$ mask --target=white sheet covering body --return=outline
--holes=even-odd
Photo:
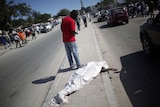
[[[107,68],[108,68],[108,63],[107,65],[106,61],[102,61],[100,62],[90,62],[86,64],[88,65],[81,67],[83,68],[78,69],[73,73],[75,74],[72,74],[64,89],[63,89],[59,92],[58,92],[56,96],[55,95],[53,99],[50,99],[52,100],[48,103],[51,105],[55,106],[59,106],[64,103],[68,103],[68,99],[67,95],[68,95],[82,88],[83,88],[83,86],[87,84],[97,76],[100,72],[102,68],[102,67]]]

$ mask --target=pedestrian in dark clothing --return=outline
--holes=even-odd
[[[36,30],[32,28],[30,30],[32,37],[32,39],[36,39]]]
[[[5,49],[8,49],[6,48],[11,47],[11,44],[10,39],[8,35],[4,35],[6,34],[0,30],[0,40],[2,44],[3,44]]]
[[[154,2],[151,0],[150,0],[148,4],[149,8],[150,19],[151,18],[155,17],[154,16],[154,11],[153,13],[154,7]]]
[[[14,43],[14,38],[13,33],[13,29],[10,29],[8,34],[12,43],[13,45]]]
[[[11,47],[11,40],[7,32],[4,32],[4,36],[6,40],[8,47]]]
[[[160,0],[157,1],[157,6],[159,11],[155,18],[154,19],[154,24],[159,23],[160,23]]]
[[[78,29],[79,31],[80,29],[80,18],[81,17],[77,16],[76,21]]]
[[[81,67],[81,63],[80,63],[78,51],[77,47],[76,42],[75,34],[79,34],[75,31],[76,27],[75,20],[76,20],[78,13],[78,11],[75,10],[71,11],[71,12],[70,16],[66,16],[66,17],[62,19],[61,28],[62,33],[63,37],[63,40],[64,44],[68,59],[70,65],[70,69],[71,68],[73,69],[75,65],[73,61],[73,55],[77,66],[77,68],[80,68]]]
[[[85,14],[82,14],[82,17],[85,27],[87,27],[87,19]]]
[[[0,41],[3,45],[6,50],[7,48],[6,43],[6,39],[5,38],[2,34],[1,32],[0,34]]]

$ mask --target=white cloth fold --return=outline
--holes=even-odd
[[[83,88],[83,86],[87,84],[97,76],[100,72],[102,68],[102,67],[107,68],[108,68],[108,63],[107,65],[106,61],[102,61],[98,62],[91,62],[87,63],[87,65],[82,67],[82,68],[77,69],[74,73],[75,74],[72,74],[64,89],[63,89],[54,96],[54,98],[50,100],[49,104],[53,106],[60,106],[61,104],[68,103],[68,98],[67,94],[68,95],[82,88]]]

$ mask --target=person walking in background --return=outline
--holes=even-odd
[[[36,39],[36,33],[35,29],[31,28],[30,30],[32,37],[32,39]]]
[[[157,3],[157,7],[159,11],[158,13],[154,19],[154,24],[158,23],[160,19],[160,0],[158,0]]]
[[[6,50],[7,48],[6,39],[3,34],[1,30],[0,31],[0,40],[3,45]]]
[[[149,10],[150,18],[154,18],[154,11],[153,13],[154,7],[154,2],[151,0],[149,0],[148,7],[149,5]]]
[[[3,44],[5,49],[8,49],[6,48],[11,47],[11,41],[9,35],[8,36],[7,32],[3,31],[0,30],[0,40],[2,44]]]
[[[7,32],[4,31],[3,34],[5,38],[7,43],[8,43],[8,47],[11,47],[11,40]]]
[[[14,33],[13,36],[14,36],[14,40],[16,44],[16,48],[21,47],[22,47],[21,43],[20,42],[20,37],[16,34],[18,33]],[[18,47],[18,45],[19,45],[19,46]]]
[[[25,33],[24,34],[23,30],[18,30],[18,35],[22,41],[22,44],[27,44],[27,41]]]
[[[77,23],[78,30],[80,30],[80,19],[79,14],[76,19],[76,23]]]
[[[12,29],[10,29],[8,33],[9,36],[12,44],[14,44],[14,38],[13,34],[14,30]]]
[[[87,19],[85,13],[84,14],[83,12],[82,17],[85,27],[87,27]]]
[[[90,13],[87,13],[87,17],[90,22],[91,22],[91,17]]]
[[[66,17],[62,19],[61,28],[62,33],[63,37],[63,40],[64,44],[68,59],[70,66],[70,67],[72,70],[75,66],[75,64],[74,64],[72,56],[74,56],[75,61],[77,66],[77,68],[81,68],[81,65],[78,52],[76,41],[75,34],[79,34],[75,31],[76,27],[75,20],[76,20],[78,13],[78,11],[74,10],[72,10],[70,14],[70,16],[66,16]]]

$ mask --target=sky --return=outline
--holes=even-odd
[[[41,14],[46,13],[53,15],[57,15],[58,12],[62,9],[67,9],[71,11],[71,10],[76,9],[76,10],[81,9],[81,4],[80,0],[11,0],[14,1],[15,4],[20,3],[24,3],[24,2],[29,5],[30,5],[32,9],[41,13]],[[102,0],[82,0],[84,7],[92,6],[96,4]],[[10,0],[6,0],[9,1],[10,1]]]

